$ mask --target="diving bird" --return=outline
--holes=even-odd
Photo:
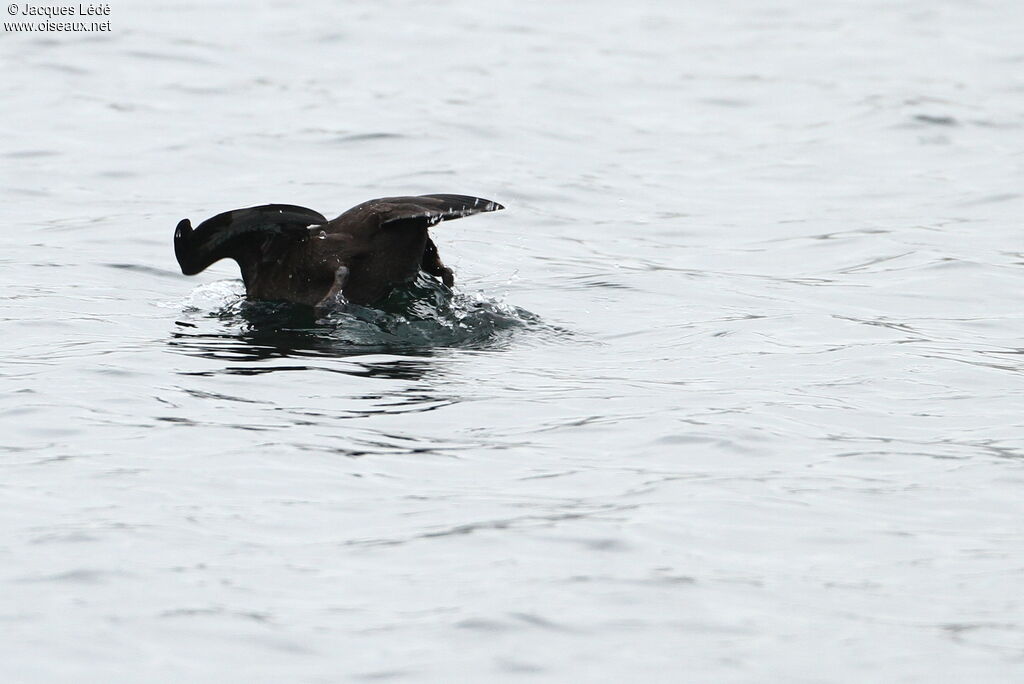
[[[505,208],[491,200],[461,195],[433,194],[375,199],[359,204],[330,221],[316,211],[295,205],[271,204],[224,212],[206,220],[193,229],[188,218],[179,222],[174,234],[175,255],[184,275],[196,275],[220,259],[229,258],[238,262],[249,300],[279,300],[325,308],[341,300],[366,306],[384,297],[393,287],[415,279],[420,270],[438,278],[449,288],[454,282],[452,271],[443,264],[427,229],[439,222]]]

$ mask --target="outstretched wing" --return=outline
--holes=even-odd
[[[340,223],[350,227],[365,226],[365,229],[374,230],[379,227],[407,227],[411,226],[428,227],[443,221],[455,219],[479,213],[496,211],[504,209],[502,205],[486,199],[462,195],[446,194],[428,194],[430,195],[394,197],[376,199],[365,202],[347,211],[336,220]]]
[[[346,245],[353,257],[350,265],[351,271],[343,293],[352,302],[372,302],[383,296],[394,285],[413,279],[421,269],[441,279],[448,287],[454,283],[453,272],[443,264],[428,233],[430,227],[442,221],[460,218],[474,214],[500,210],[505,207],[490,200],[470,196],[446,194],[433,194],[418,196],[389,197],[367,201],[354,207],[330,222],[328,232],[346,235]]]
[[[504,206],[486,199],[462,195],[444,194],[432,194],[413,197],[393,198],[394,208],[382,219],[382,226],[395,221],[423,219],[430,225],[479,213],[503,210]]]
[[[283,244],[309,239],[311,227],[326,224],[326,218],[317,212],[307,208],[292,205],[270,204],[221,213],[203,222],[193,230],[188,219],[181,220],[174,234],[175,253],[183,274],[195,275],[219,260],[225,258],[234,258],[242,268],[243,276],[257,263]]]

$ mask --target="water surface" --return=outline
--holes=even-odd
[[[1022,440],[1024,90],[1021,6],[1010,2],[777,2],[480,3],[454,2],[242,6],[231,3],[112,3],[110,34],[2,34],[5,130],[0,145],[3,191],[0,436],[3,663],[17,681],[758,681],[1015,681],[1024,668]],[[244,304],[236,267],[227,261],[192,279],[178,273],[170,241],[176,221],[271,201],[305,205],[332,216],[370,197],[434,192],[469,193],[504,203],[508,211],[441,224],[433,232],[444,260],[456,270],[456,291],[408,316],[352,311],[325,323]]]

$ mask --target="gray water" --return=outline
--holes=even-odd
[[[1004,682],[1024,678],[1023,316],[1024,6],[1017,2],[538,2],[393,2],[368,4],[111,3],[110,33],[2,33],[2,231],[0,654],[5,682],[89,681]],[[302,321],[244,304],[236,266],[227,261],[192,279],[178,273],[170,240],[176,221],[271,201],[306,205],[330,216],[371,197],[432,192],[473,194],[504,203],[508,210],[438,225],[432,234],[458,278],[454,297],[418,300],[413,314],[340,313],[334,323]]]

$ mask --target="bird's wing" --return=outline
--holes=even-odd
[[[365,202],[349,210],[336,219],[340,224],[354,226],[365,222],[368,228],[410,226],[429,227],[442,221],[455,219],[479,213],[496,211],[504,209],[502,205],[486,199],[462,195],[446,194],[431,194],[427,195],[381,198]]]
[[[265,259],[284,244],[307,240],[313,228],[326,224],[326,218],[319,213],[310,209],[292,205],[270,204],[225,212],[204,221],[193,230],[187,218],[179,223],[174,236],[175,254],[183,273],[190,276],[199,273],[218,260],[225,258],[234,258],[242,268],[244,276],[248,268]]]

